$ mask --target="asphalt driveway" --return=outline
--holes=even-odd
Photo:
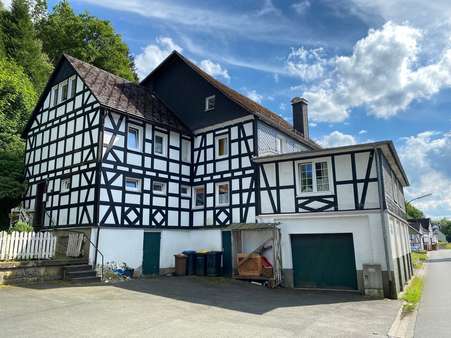
[[[168,337],[255,336],[261,337],[304,336],[334,336],[351,337],[386,336],[400,306],[400,302],[395,300],[372,300],[353,293],[325,292],[310,292],[286,289],[269,289],[248,283],[219,278],[169,277],[164,278],[137,280],[101,285],[77,286],[60,282],[55,284],[0,287],[0,331],[2,337],[116,337],[133,336],[137,337],[162,336]]]

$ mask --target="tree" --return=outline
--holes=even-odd
[[[410,203],[406,203],[405,206],[406,208],[407,218],[410,219],[424,218],[424,214],[422,211],[411,204]]]
[[[437,222],[440,226],[440,231],[444,233],[447,238],[448,241],[451,242],[451,220],[450,220],[446,218],[443,218]]]
[[[38,25],[39,35],[44,44],[44,48],[50,58],[51,62],[55,65],[62,53],[67,53],[75,57],[99,67],[117,75],[132,81],[137,81],[137,76],[134,67],[134,63],[127,46],[122,40],[120,35],[116,34],[110,22],[102,20],[90,15],[86,12],[79,15],[75,14],[68,1],[62,1],[54,7],[53,11],[48,16],[42,23]]]
[[[36,88],[39,92],[43,89],[52,68],[47,56],[42,50],[42,43],[38,38],[31,18],[29,5],[26,0],[13,0],[10,11],[2,11],[2,19],[0,23],[3,37],[3,43],[5,50],[6,56],[13,60],[17,63],[22,66]]]
[[[36,102],[37,96],[33,85],[21,67],[13,62],[0,57],[0,228],[8,225],[8,216],[9,210],[18,204],[24,191],[23,175],[24,171],[24,143],[20,136],[20,134],[23,129]]]

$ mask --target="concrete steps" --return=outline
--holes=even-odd
[[[100,282],[101,278],[97,276],[96,272],[91,265],[85,264],[81,264],[77,265],[69,265],[64,268],[64,280],[72,281],[77,283]]]

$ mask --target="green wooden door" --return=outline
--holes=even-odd
[[[295,287],[309,288],[326,288],[349,289],[357,289],[355,257],[352,234],[348,233],[342,234],[313,234],[291,235],[291,241],[293,262],[294,284]]]
[[[143,253],[143,259],[142,270],[144,275],[159,275],[160,247],[161,233],[157,232],[144,232]]]
[[[222,231],[222,236],[223,258],[223,272],[224,276],[231,277],[232,275],[232,254],[231,235],[231,231]]]

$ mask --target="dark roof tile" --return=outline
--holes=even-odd
[[[73,67],[94,95],[100,104],[109,108],[142,118],[150,122],[158,123],[171,128],[185,132],[190,133],[189,129],[185,126],[171,110],[154,94],[149,92],[148,88],[143,87],[92,65],[65,54],[64,56]]]

